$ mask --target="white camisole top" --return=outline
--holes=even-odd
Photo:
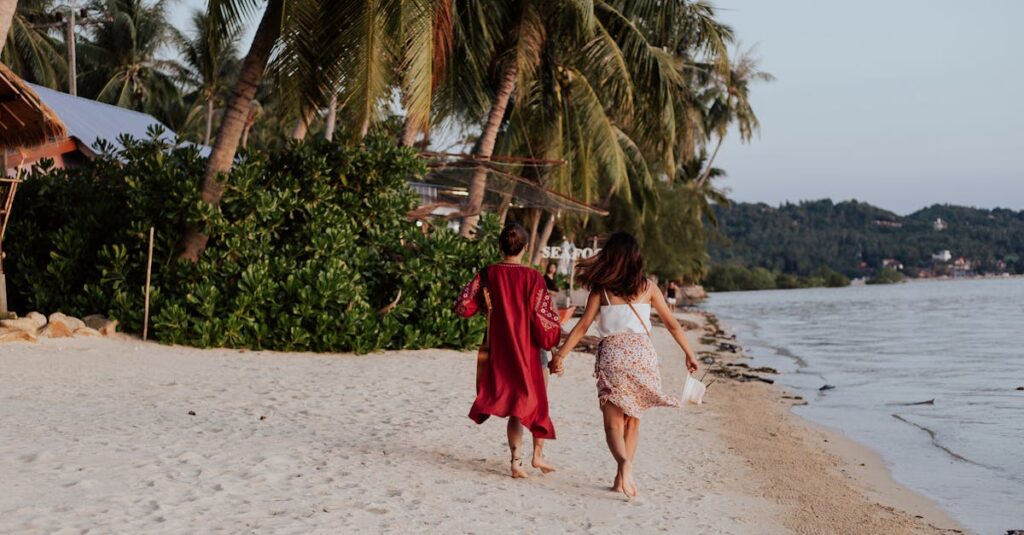
[[[650,303],[632,304],[637,313],[635,315],[628,304],[611,304],[606,292],[603,291],[606,304],[602,304],[599,316],[597,328],[599,336],[604,337],[620,334],[646,334],[651,328],[650,316],[651,312],[651,307]],[[637,316],[643,317],[643,324]]]

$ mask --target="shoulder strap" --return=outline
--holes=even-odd
[[[639,314],[631,302],[626,302],[630,309],[640,322],[641,325],[648,336],[652,338],[652,334],[647,325],[647,324]]]
[[[607,305],[611,305],[610,299],[608,296],[606,289],[602,288],[602,293],[604,297],[605,301],[605,302]]]

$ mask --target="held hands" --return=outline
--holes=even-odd
[[[548,364],[549,371],[552,375],[556,375],[561,376],[564,371],[564,360],[565,358],[563,354],[557,353]]]

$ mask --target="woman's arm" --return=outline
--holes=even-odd
[[[482,299],[481,284],[481,275],[478,273],[463,289],[459,296],[454,302],[453,309],[458,315],[468,319],[487,306],[481,304]]]
[[[660,289],[656,285],[651,292],[651,302],[656,311],[668,330],[685,354],[686,366],[689,372],[693,373],[697,371],[699,366],[689,345],[684,331],[669,308],[665,299]]]
[[[552,373],[560,375],[564,371],[563,364],[564,359],[567,355],[579,342],[589,329],[600,310],[601,302],[601,295],[597,292],[591,292],[589,296],[583,315],[568,336],[566,341],[557,352],[552,360],[549,364],[549,368]]]

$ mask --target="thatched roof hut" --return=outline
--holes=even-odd
[[[22,80],[7,67],[0,62],[0,151],[18,147],[31,147],[67,137],[67,131],[64,125],[54,112],[40,100],[37,94]]]

